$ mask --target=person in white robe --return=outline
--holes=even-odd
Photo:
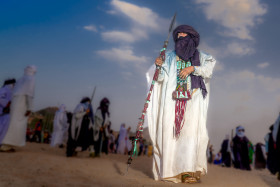
[[[14,150],[13,146],[24,146],[26,141],[26,132],[28,116],[29,116],[31,112],[33,107],[33,103],[35,84],[35,75],[37,70],[35,66],[29,65],[24,69],[24,73],[23,77],[19,79],[15,85],[12,98],[10,116],[9,128],[2,142],[1,151],[9,151]]]
[[[119,154],[124,154],[126,149],[127,141],[127,130],[125,126],[125,124],[122,124],[119,131],[118,143],[117,152]]]
[[[62,104],[59,109],[60,110],[56,111],[53,124],[53,132],[51,138],[51,142],[50,146],[53,147],[57,146],[58,144],[60,147],[64,147],[66,143],[68,135],[68,129],[69,125],[67,122],[66,108],[65,105]]]
[[[12,93],[16,80],[14,79],[7,79],[9,80],[5,80],[3,87],[0,90],[0,146],[2,142],[2,141],[5,136],[8,129],[9,122],[10,116],[10,107],[12,95]]]
[[[177,183],[194,183],[199,182],[201,174],[206,174],[207,170],[207,159],[206,152],[209,139],[206,126],[210,87],[209,83],[216,61],[212,56],[196,49],[199,43],[199,35],[192,27],[185,25],[181,25],[176,28],[173,33],[173,38],[175,42],[175,51],[167,52],[164,63],[160,57],[156,59],[155,64],[162,67],[158,80],[154,82],[154,86],[147,112],[147,116],[149,133],[153,143],[154,152],[153,157],[153,172],[155,180],[162,180],[171,181]],[[186,105],[174,106],[181,101],[184,101]]]

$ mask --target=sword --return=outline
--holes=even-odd
[[[91,104],[93,102],[94,94],[95,96],[96,87],[95,85],[91,98],[90,97]]]
[[[127,161],[127,169],[125,175],[128,173],[128,170],[132,162],[132,158],[134,155],[137,156],[137,142],[141,140],[142,140],[143,132],[143,126],[144,120],[147,110],[153,88],[155,83],[158,79],[159,74],[161,69],[161,66],[156,65],[156,70],[154,74],[152,83],[150,87],[149,93],[146,99],[142,113],[141,117],[139,119],[138,125],[137,127],[136,136],[132,143],[133,150],[131,152]],[[165,59],[165,52],[168,44],[169,38],[174,26],[176,17],[176,13],[175,13],[172,19],[170,26],[169,25],[168,35],[167,39],[164,42],[163,48],[160,52],[160,57],[164,63]]]

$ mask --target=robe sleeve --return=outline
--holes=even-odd
[[[161,67],[160,73],[158,79],[159,82],[163,81],[166,76],[168,76],[168,73],[169,71],[171,58],[174,57],[174,54],[172,57],[172,53],[171,52],[167,52],[166,54],[166,58],[164,63],[162,65],[162,69]]]
[[[200,63],[203,65],[199,66],[194,66],[195,70],[193,73],[193,75],[200,76],[204,78],[211,78],[212,76],[213,70],[216,63],[216,60],[210,55],[206,55],[206,56],[203,61],[205,63]]]
[[[26,102],[27,110],[32,111],[33,107],[33,97],[32,97],[28,95],[26,95]]]
[[[95,114],[94,125],[100,128],[102,125],[103,120],[101,110],[97,110]]]
[[[78,111],[74,114],[75,116],[75,118],[82,118],[86,113],[86,111],[81,110],[84,108],[81,107],[79,111]]]
[[[0,107],[4,107],[2,108],[6,107],[7,103],[8,105],[9,100],[7,99],[7,95],[4,91],[0,90]]]

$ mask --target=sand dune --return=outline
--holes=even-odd
[[[74,186],[84,187],[95,186],[176,186],[185,186],[191,184],[176,184],[168,182],[158,181],[153,180],[151,169],[152,163],[152,158],[144,156],[135,158],[128,174],[124,176],[122,175],[126,170],[126,166],[127,156],[111,154],[109,155],[104,155],[100,158],[89,158],[87,152],[79,153],[77,157],[69,158],[65,157],[65,149],[53,148],[46,144],[29,143],[24,147],[20,148],[16,153],[0,153],[0,186],[11,186],[46,187],[65,186],[69,187]],[[203,177],[201,183],[192,185],[200,187],[216,186],[231,186],[246,187],[250,186],[254,187],[261,186],[280,186],[280,182],[277,181],[275,176],[269,174],[268,170],[258,171],[254,170],[250,172],[237,170],[232,168],[225,168],[209,164],[207,176]]]

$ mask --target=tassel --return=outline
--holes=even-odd
[[[179,138],[181,129],[183,128],[184,123],[183,118],[184,120],[184,115],[187,101],[185,100],[176,100],[175,111],[175,137],[178,138]]]

